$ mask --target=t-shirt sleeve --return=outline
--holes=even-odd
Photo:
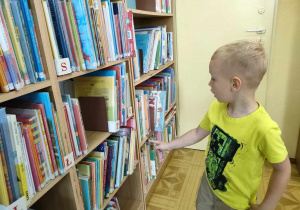
[[[284,143],[281,138],[281,132],[279,128],[271,128],[265,135],[261,141],[259,145],[259,148],[263,155],[267,158],[268,162],[273,163],[279,163],[284,161],[288,154],[288,153],[284,144]]]
[[[207,112],[204,117],[200,123],[200,127],[205,130],[210,131],[210,120],[208,114],[209,116],[208,112]]]

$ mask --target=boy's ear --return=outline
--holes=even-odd
[[[240,78],[238,77],[233,77],[231,80],[231,90],[235,92],[236,91],[238,91],[241,87],[242,82]]]

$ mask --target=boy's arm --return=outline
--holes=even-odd
[[[273,210],[275,209],[277,204],[284,192],[290,178],[291,171],[291,167],[290,162],[288,157],[286,157],[286,159],[282,162],[278,163],[274,163],[272,164],[273,170],[269,183],[267,191],[264,199],[262,203],[258,205],[250,204],[251,208],[252,209]]]
[[[191,130],[186,133],[180,137],[173,140],[173,141],[166,143],[167,142],[157,141],[149,141],[156,144],[157,144],[156,149],[161,150],[169,150],[176,149],[188,146],[196,143],[202,140],[207,136],[209,135],[210,131],[205,130],[199,126],[198,127]]]

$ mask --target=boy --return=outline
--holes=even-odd
[[[208,111],[198,127],[169,143],[157,141],[152,141],[158,150],[170,150],[188,146],[197,143],[210,134],[207,148],[205,152],[206,158],[206,169],[202,177],[196,204],[196,209],[216,209],[220,210],[233,209],[249,209],[270,210],[275,208],[287,185],[290,175],[290,164],[284,144],[280,137],[281,132],[277,125],[270,117],[265,110],[255,99],[255,92],[267,70],[267,57],[263,47],[258,43],[246,41],[240,41],[220,47],[212,56],[209,67],[211,78],[209,85],[213,94],[217,100],[212,103]],[[259,186],[262,174],[262,168],[265,158],[273,165],[273,171],[265,197],[261,204],[256,204],[257,191]]]

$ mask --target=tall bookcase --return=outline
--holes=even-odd
[[[172,1],[172,14],[166,14],[137,10],[132,10],[135,26],[144,26],[167,25],[167,32],[173,32],[173,38],[174,60],[168,62],[157,70],[151,71],[147,74],[142,76],[138,82],[134,82],[132,62],[131,58],[111,62],[94,70],[81,71],[59,77],[57,76],[53,60],[46,23],[43,11],[42,0],[29,0],[28,2],[32,10],[32,14],[34,21],[43,64],[45,69],[46,77],[46,81],[40,82],[36,84],[29,85],[18,91],[14,91],[7,93],[0,93],[0,104],[32,92],[49,92],[51,100],[54,104],[57,111],[63,139],[62,140],[65,146],[66,154],[72,153],[72,149],[68,133],[67,123],[65,117],[59,84],[59,82],[65,81],[82,75],[124,62],[126,63],[126,70],[129,75],[131,99],[133,106],[133,110],[136,110],[134,102],[135,94],[135,86],[160,72],[166,68],[171,67],[176,71],[176,47],[175,6],[175,0]],[[87,155],[83,155],[74,161],[74,165],[63,174],[51,181],[39,192],[35,196],[27,207],[35,209],[51,210],[56,209],[73,209],[84,210],[76,169],[75,165]],[[136,144],[136,154],[137,160],[136,167],[133,174],[125,177],[119,188],[117,188],[110,194],[110,198],[105,200],[104,205],[106,206],[112,197],[117,196],[121,209],[128,210],[140,210],[145,209],[158,182],[172,154],[172,151],[165,155],[165,161],[161,164],[157,173],[157,178],[149,182],[146,188],[146,194],[144,194],[144,187],[142,182],[140,154],[140,147],[145,143],[148,138],[144,138],[142,142]],[[86,131],[88,146],[88,154],[112,134],[107,132]],[[133,113],[129,118],[135,118],[137,114]]]

